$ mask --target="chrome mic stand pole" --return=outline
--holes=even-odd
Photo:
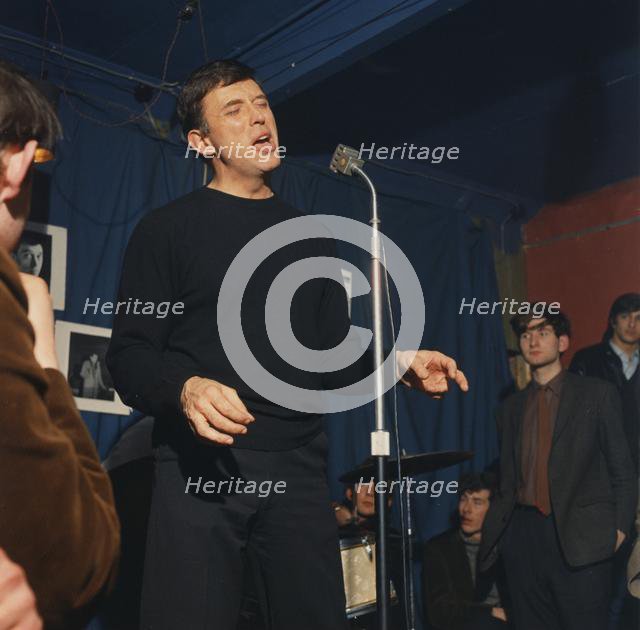
[[[371,193],[371,218],[370,223],[372,227],[371,250],[372,317],[373,321],[374,366],[376,370],[375,387],[375,430],[371,435],[371,453],[376,459],[376,483],[383,482],[383,487],[386,487],[386,464],[390,454],[389,443],[389,433],[386,429],[384,403],[384,378],[383,371],[378,369],[384,362],[383,343],[382,254],[379,229],[380,221],[378,214],[376,190],[371,180],[359,166],[353,164],[352,171],[358,174],[367,184]],[[387,559],[387,492],[375,492],[377,524],[376,553],[376,590],[378,625],[378,630],[389,630],[389,585]]]
[[[365,181],[371,193],[371,272],[373,328],[375,383],[375,431],[371,433],[371,454],[376,460],[376,482],[383,482],[382,487],[387,488],[386,466],[390,451],[390,442],[389,433],[386,429],[384,409],[384,377],[382,367],[384,358],[383,347],[383,315],[382,252],[379,229],[380,221],[378,216],[377,193],[371,180],[362,169],[364,162],[356,150],[339,144],[331,160],[330,170],[351,176],[355,173]],[[375,493],[377,525],[376,552],[376,590],[378,630],[389,630],[389,584],[387,558],[387,492]]]

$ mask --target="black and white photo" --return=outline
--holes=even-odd
[[[129,408],[122,403],[114,388],[111,376],[105,362],[105,357],[111,334],[110,329],[62,321],[57,321],[56,326],[56,346],[61,370],[66,376],[80,410],[92,411],[125,415],[130,413]]]
[[[49,287],[50,292],[55,310],[64,310],[65,306],[67,239],[67,229],[57,226],[32,222],[28,222],[19,243],[14,252],[13,257],[21,272],[43,278]]]

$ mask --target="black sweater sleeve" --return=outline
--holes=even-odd
[[[169,342],[171,326],[180,309],[176,304],[181,299],[178,284],[179,266],[173,241],[174,234],[169,225],[158,222],[150,215],[139,223],[131,237],[126,250],[121,277],[118,301],[128,303],[129,307],[120,303],[120,310],[115,316],[107,363],[118,393],[126,403],[143,412],[154,416],[181,413],[180,396],[184,382],[196,373],[194,366],[183,353],[172,352]],[[169,313],[164,317],[157,316],[159,304],[169,302]],[[153,314],[149,313],[148,303],[155,305]]]

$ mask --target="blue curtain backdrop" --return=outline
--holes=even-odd
[[[506,353],[499,316],[458,315],[462,299],[498,300],[489,232],[475,224],[464,207],[474,201],[467,191],[452,194],[450,187],[439,189],[440,184],[372,167],[370,173],[380,185],[380,202],[383,231],[399,245],[416,269],[426,300],[426,325],[422,347],[436,348],[456,358],[468,376],[471,389],[466,396],[455,390],[440,402],[398,387],[398,414],[401,448],[408,453],[439,450],[468,449],[476,452],[473,461],[418,479],[455,481],[462,470],[482,469],[495,458],[497,448],[493,412],[498,396],[509,380]],[[66,310],[56,313],[57,319],[111,328],[111,317],[83,310],[86,301],[115,300],[123,252],[132,230],[145,213],[202,185],[206,174],[201,163],[192,158],[185,159],[185,146],[178,139],[157,139],[149,126],[106,127],[81,116],[63,99],[59,109],[66,136],[59,146],[55,163],[45,170],[50,174],[49,223],[68,228],[68,252]],[[336,214],[368,222],[370,197],[364,187],[355,180],[338,177],[315,165],[288,157],[273,177],[273,188],[285,199],[305,212]],[[326,419],[330,442],[329,476],[334,498],[342,498],[343,490],[336,477],[367,457],[374,410],[372,405]],[[438,497],[414,495],[415,530],[422,541],[448,527],[457,498],[444,492]],[[83,412],[83,416],[97,444],[101,457],[105,457],[123,430],[139,417],[135,414],[129,417]],[[353,302],[353,322],[370,328],[369,300],[360,297]],[[342,248],[340,252],[367,273],[368,255]],[[387,396],[387,411],[392,412],[391,396]]]

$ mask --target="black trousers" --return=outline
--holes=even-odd
[[[141,612],[141,627],[145,630],[236,630],[243,591],[243,578],[249,556],[256,560],[265,588],[268,623],[273,630],[342,630],[347,628],[344,592],[335,516],[331,510],[326,477],[327,437],[322,433],[306,446],[283,452],[269,452],[205,446],[175,449],[165,445],[157,447],[155,483],[148,533]],[[262,493],[247,494],[233,487],[236,479],[255,482]],[[205,482],[218,489],[222,480],[232,480],[231,492],[225,485],[223,492],[204,493]],[[275,493],[275,482],[286,482],[284,493]],[[273,484],[267,497],[267,482]]]
[[[546,517],[534,508],[516,507],[502,540],[501,549],[512,607],[510,620],[517,630],[606,630],[611,579],[611,562],[607,561],[579,568],[572,568],[565,561],[557,537],[553,515]]]

